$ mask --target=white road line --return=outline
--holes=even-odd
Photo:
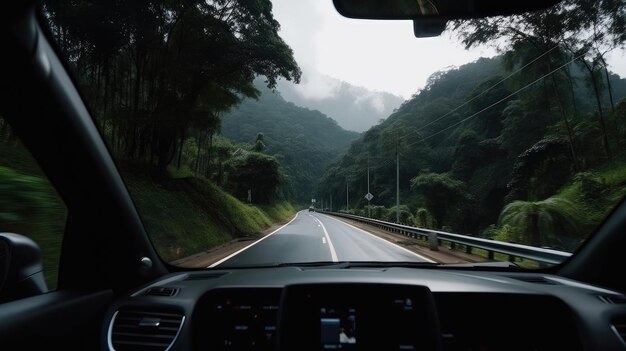
[[[207,267],[208,268],[212,268],[228,260],[246,250],[267,238],[276,233],[293,222],[298,216],[300,213],[299,211],[289,222],[280,227],[269,234],[258,240],[228,256],[214,263]]]
[[[437,263],[437,262],[425,257],[405,248],[385,239],[382,238],[370,233],[362,229],[345,222],[335,218],[331,216],[324,215],[325,217],[330,218],[336,221],[353,228],[363,233],[371,236],[388,244],[390,244],[398,248],[416,256],[423,260],[433,263]]]
[[[323,231],[330,250],[331,256],[333,262],[338,262],[338,260],[337,255],[331,240],[325,227],[321,221],[318,218],[314,217],[316,221],[320,224]]]
[[[326,244],[326,238],[324,237],[322,237],[322,243],[325,244]]]

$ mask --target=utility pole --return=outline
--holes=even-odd
[[[332,192],[330,195],[330,212],[334,211],[333,210],[332,199]]]
[[[398,144],[398,140],[396,137],[396,223],[398,224],[400,223],[399,219],[400,215],[400,210],[399,205],[400,207],[399,188],[399,159]]]
[[[348,177],[346,177],[346,211],[350,210],[349,209],[349,190],[348,181]]]
[[[368,156],[367,175],[367,193],[370,194],[370,165],[369,154],[368,152]],[[370,199],[368,199],[368,217],[371,218],[371,214]]]

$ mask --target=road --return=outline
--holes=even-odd
[[[272,233],[215,263],[209,267],[224,266],[239,266],[265,264],[331,261],[411,261],[420,262],[431,261],[426,258],[331,216],[314,212],[300,211],[292,220]]]

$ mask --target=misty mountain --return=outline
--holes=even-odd
[[[346,151],[352,141],[358,137],[358,133],[345,130],[338,125],[336,121],[318,111],[300,107],[284,100],[279,93],[272,92],[257,85],[262,94],[258,100],[250,99],[245,99],[239,106],[223,116],[221,132],[226,137],[238,143],[254,143],[258,133],[263,133],[265,148],[264,152],[276,156],[285,170],[290,180],[294,200],[300,203],[307,203],[310,199],[325,168],[342,153]]]
[[[303,75],[301,83],[297,85],[286,81],[280,81],[277,87],[284,99],[297,105],[320,111],[337,121],[339,125],[345,129],[361,132],[366,130],[391,114],[405,100],[401,97],[385,92],[369,90],[363,87],[359,87],[334,78],[319,74]]]
[[[601,194],[598,190],[587,188],[587,179],[598,174],[614,174],[626,152],[626,80],[609,72],[614,108],[611,103],[605,74],[590,75],[581,63],[573,63],[569,70],[544,83],[537,79],[547,74],[541,69],[527,70],[520,74],[509,76],[513,68],[505,64],[502,56],[484,58],[458,67],[432,74],[424,88],[404,103],[383,122],[371,128],[352,143],[347,153],[331,164],[320,181],[318,196],[344,198],[347,179],[351,194],[364,194],[368,191],[374,195],[372,215],[378,219],[395,220],[395,211],[384,211],[396,205],[396,155],[399,155],[399,198],[407,219],[412,215],[414,225],[438,228],[448,227],[453,232],[480,234],[493,239],[503,209],[513,202],[537,204],[546,199],[581,204],[580,213],[590,213],[605,200],[609,209],[624,193],[623,180],[610,185],[602,175],[592,179],[607,190],[587,205],[579,199],[592,199],[582,194]],[[350,210],[364,216],[367,202],[362,196],[350,197]],[[570,250],[578,238],[566,238],[549,244]],[[533,243],[528,237],[516,237],[508,240],[524,244]],[[598,78],[599,95],[597,100],[590,77]],[[605,217],[604,213],[590,219],[597,221]],[[608,142],[608,148],[603,143],[604,136]],[[604,120],[609,127],[602,129]],[[599,107],[604,117],[600,120]]]

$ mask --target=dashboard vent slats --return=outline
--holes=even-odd
[[[511,278],[529,283],[537,284],[552,285],[559,285],[561,284],[557,282],[546,278],[542,276],[511,276]]]
[[[178,288],[164,287],[151,287],[146,293],[146,295],[157,296],[164,296],[166,297],[173,296],[178,292]]]
[[[110,338],[109,342],[113,350],[120,351],[128,351],[132,350],[145,351],[165,351],[172,345],[181,328],[184,321],[184,315],[177,313],[154,311],[135,309],[120,309],[117,313],[113,320],[109,334]]]
[[[598,295],[598,298],[603,302],[607,304],[622,304],[626,303],[626,297],[617,295]]]

